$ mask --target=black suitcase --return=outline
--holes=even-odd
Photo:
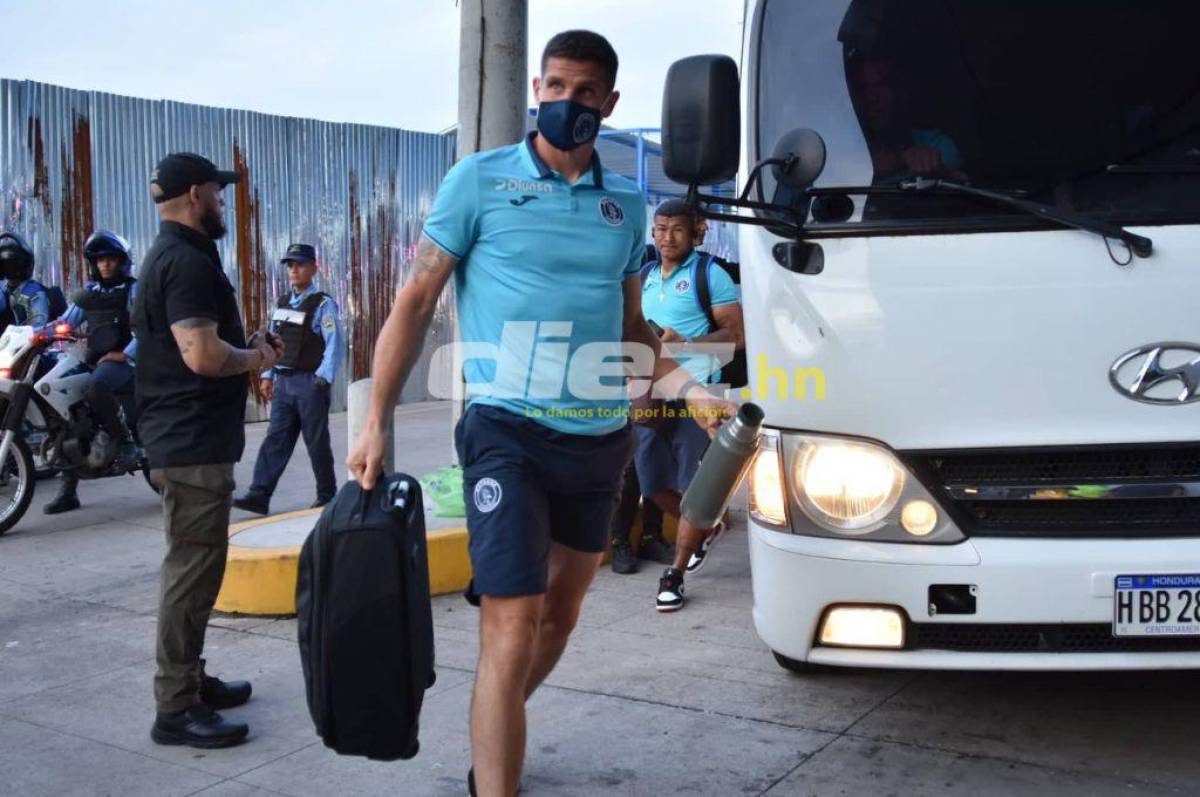
[[[434,683],[434,647],[424,515],[420,485],[415,478],[400,474],[380,479],[373,490],[365,493],[356,482],[347,482],[325,508],[301,550],[296,594],[299,646],[309,709],[317,732],[327,746],[341,754],[388,760],[412,758],[418,751],[418,720],[425,690]]]

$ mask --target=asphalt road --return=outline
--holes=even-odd
[[[688,582],[690,602],[683,612],[661,616],[653,610],[657,565],[630,576],[600,573],[564,661],[530,703],[530,729],[522,795],[970,795],[1083,795],[1200,794],[1200,763],[1191,724],[1200,705],[1193,673],[1086,674],[924,673],[901,671],[847,671],[797,677],[780,669],[753,631],[744,525],[728,535],[703,573]],[[476,613],[457,595],[434,600],[439,677],[423,712],[421,754],[410,762],[380,763],[336,756],[316,739],[305,708],[293,619],[222,617],[213,620],[206,651],[213,673],[254,681],[254,699],[230,713],[251,723],[251,739],[240,748],[208,752],[151,743],[154,610],[163,537],[156,498],[139,478],[82,484],[84,509],[55,519],[40,514],[55,486],[41,482],[28,519],[0,540],[0,795],[199,795],[227,797],[258,795],[462,795],[469,758],[467,714],[476,647]],[[398,468],[419,474],[449,460],[448,406],[431,404],[401,407],[397,416]],[[273,503],[277,512],[310,504],[313,480],[301,447]],[[246,485],[264,426],[255,425],[237,478]],[[344,416],[333,417],[335,449],[344,453]]]

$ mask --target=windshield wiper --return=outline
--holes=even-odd
[[[913,180],[900,182],[898,186],[901,190],[913,192],[942,191],[983,198],[1068,227],[1093,233],[1108,239],[1116,239],[1125,243],[1133,254],[1143,258],[1149,257],[1154,249],[1152,239],[1132,233],[1117,225],[1060,209],[1054,206],[1030,201],[1007,194],[941,180],[917,177]]]

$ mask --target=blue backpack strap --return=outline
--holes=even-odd
[[[652,260],[643,265],[639,272],[639,277],[640,283],[644,286],[652,270],[659,265],[658,261]]]

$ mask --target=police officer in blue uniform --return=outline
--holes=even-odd
[[[85,391],[86,397],[104,432],[118,442],[117,466],[127,469],[135,466],[141,454],[133,439],[130,423],[126,423],[126,413],[131,413],[137,341],[133,333],[131,317],[137,283],[132,274],[132,256],[129,244],[123,237],[103,229],[93,233],[85,243],[84,255],[88,264],[90,281],[74,298],[73,302],[55,324],[68,324],[74,333],[86,327],[86,363],[94,368]],[[46,514],[56,514],[77,509],[81,506],[77,494],[78,476],[67,470],[62,474],[59,494],[43,508]]]
[[[335,381],[342,354],[342,336],[336,303],[329,295],[318,290],[314,283],[318,265],[314,248],[307,244],[291,244],[281,262],[287,267],[291,291],[280,298],[269,329],[283,339],[285,352],[276,368],[263,374],[260,386],[264,395],[272,402],[269,429],[257,457],[252,484],[247,492],[233,501],[234,507],[261,514],[268,514],[270,498],[293,452],[298,435],[303,434],[316,480],[317,493],[313,507],[320,507],[331,501],[337,489],[328,426],[332,385]]]
[[[33,251],[17,233],[8,232],[0,235],[0,274],[5,280],[2,291],[6,305],[0,327],[12,324],[27,325],[39,328],[48,323],[50,312],[50,305],[45,286],[32,278],[35,262]]]

